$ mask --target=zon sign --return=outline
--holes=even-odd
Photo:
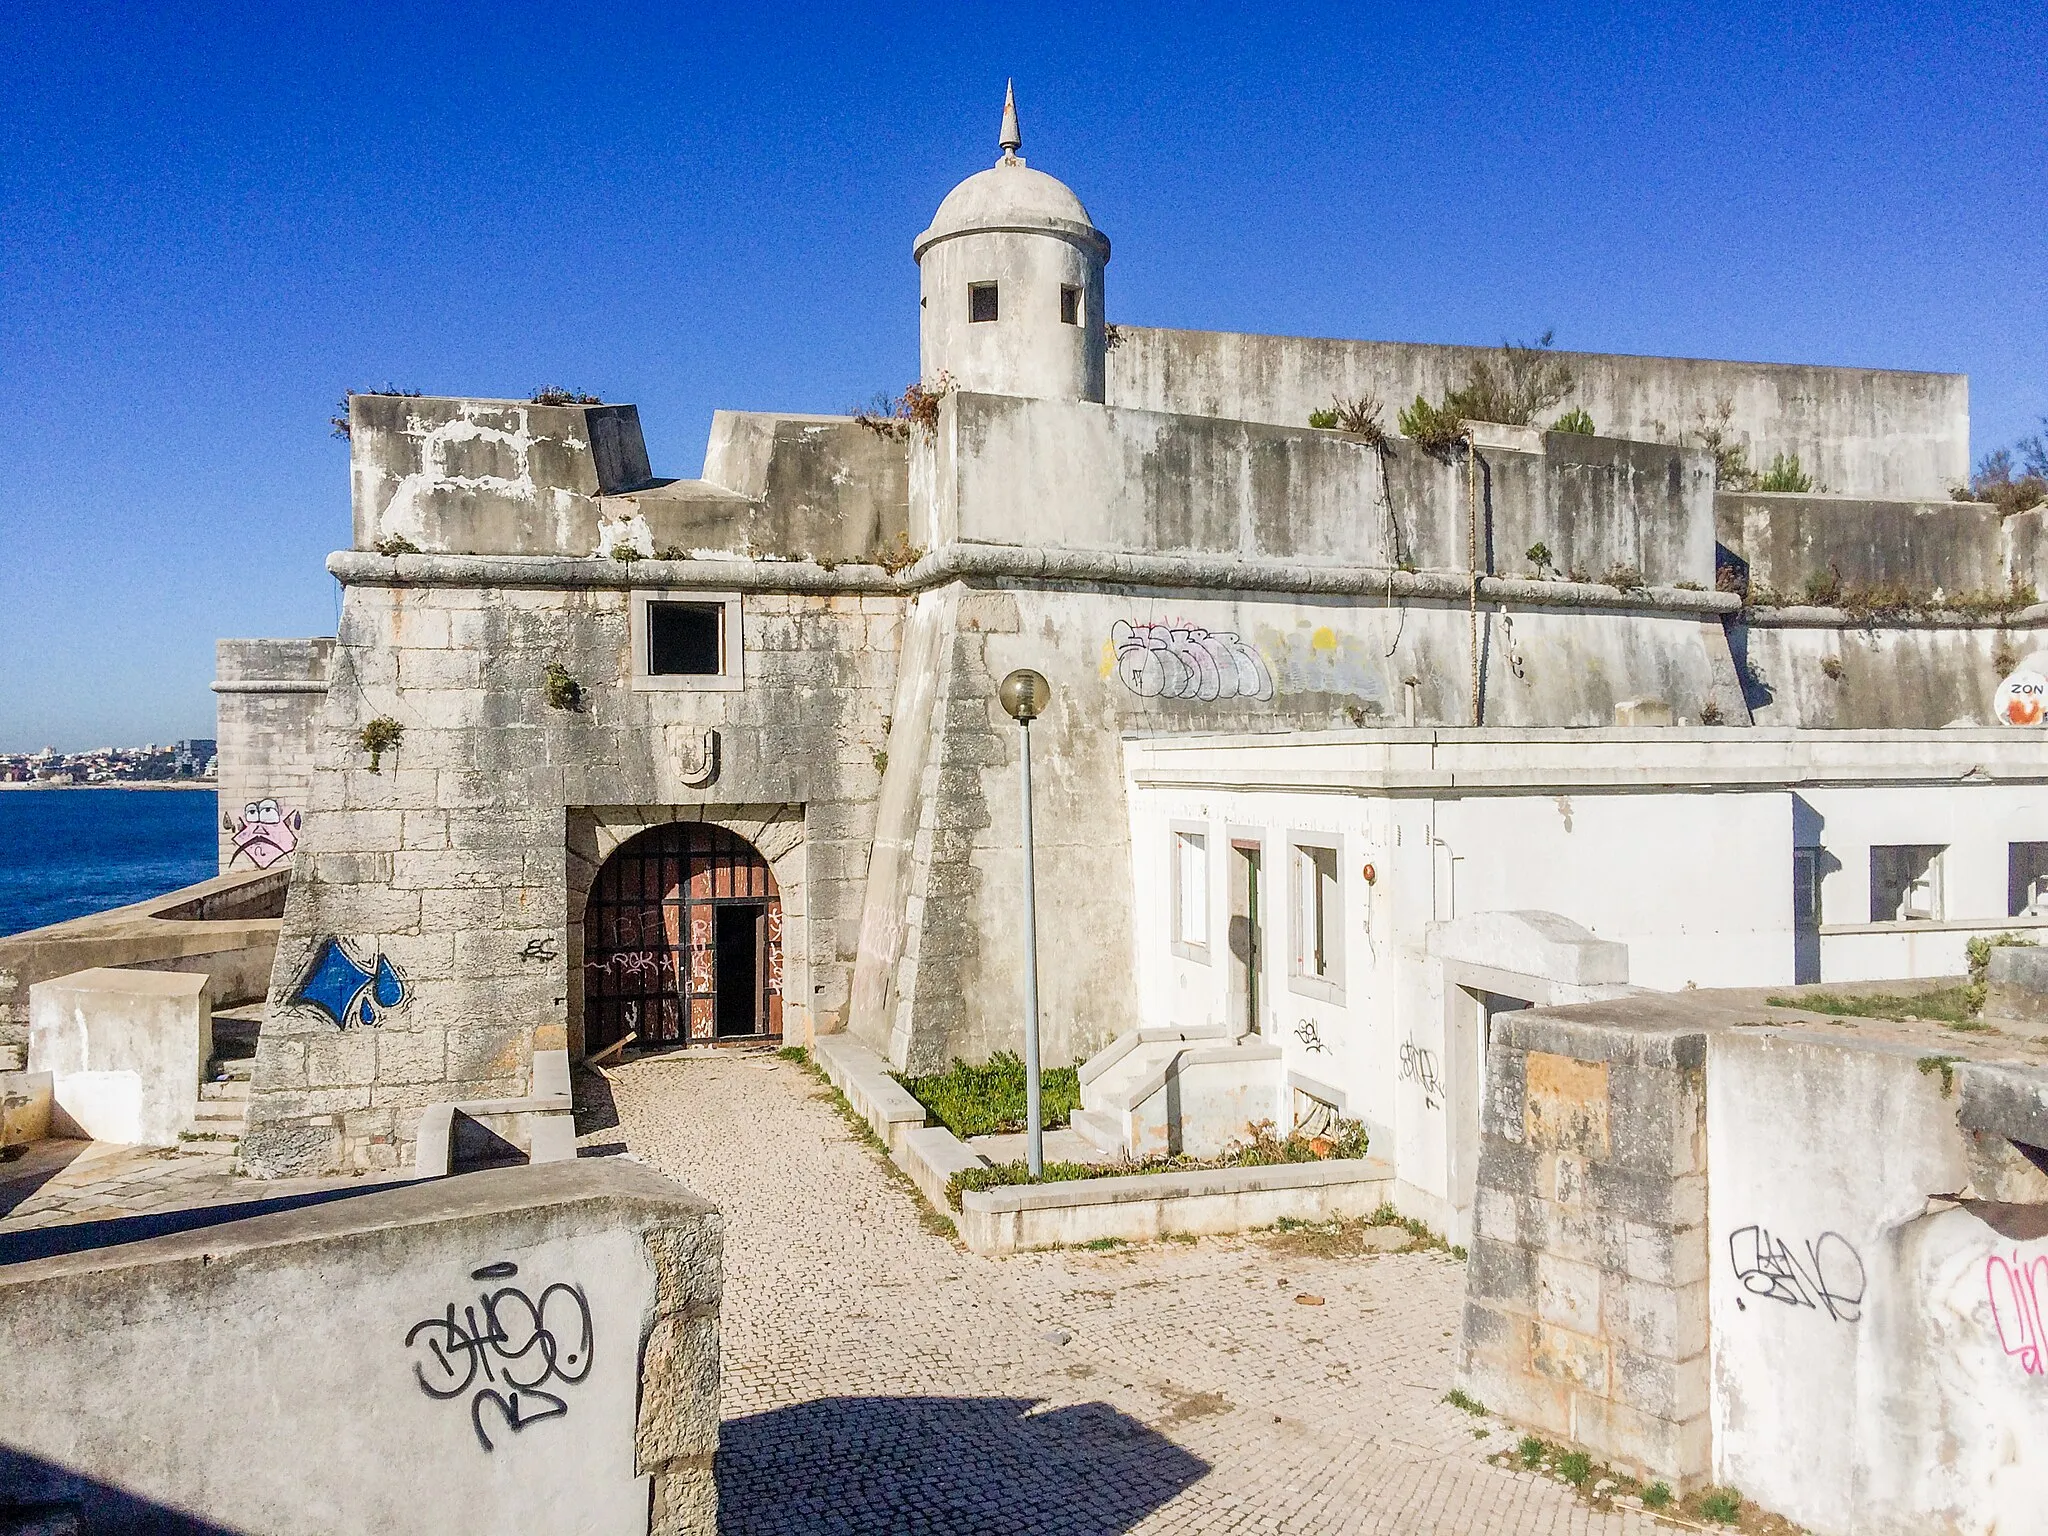
[[[2048,678],[2032,670],[2017,670],[2002,680],[1997,691],[1995,702],[1995,714],[1999,723],[2016,726],[2040,726],[2044,720],[2044,710],[2048,710]]]

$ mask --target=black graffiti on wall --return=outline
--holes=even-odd
[[[1318,1025],[1314,1020],[1305,1018],[1299,1021],[1294,1032],[1307,1050],[1312,1053],[1329,1053],[1330,1048],[1321,1038]]]
[[[536,1299],[517,1285],[493,1285],[518,1276],[516,1263],[499,1262],[471,1271],[470,1280],[485,1284],[474,1305],[448,1302],[444,1316],[421,1319],[404,1335],[421,1391],[435,1400],[454,1400],[469,1394],[471,1424],[484,1451],[496,1449],[485,1421],[485,1408],[494,1409],[504,1428],[514,1432],[568,1413],[568,1400],[547,1388],[552,1383],[573,1387],[590,1372],[593,1350],[592,1318],[581,1287],[557,1282],[542,1289]]]
[[[1731,1262],[1735,1275],[1748,1293],[1795,1307],[1825,1311],[1836,1321],[1857,1322],[1867,1282],[1861,1257],[1847,1239],[1830,1230],[1800,1244],[1803,1253],[1759,1225],[1739,1228],[1730,1235]]]
[[[1432,1050],[1418,1046],[1411,1037],[1403,1042],[1400,1052],[1398,1080],[1403,1082],[1416,1081],[1424,1095],[1425,1107],[1435,1109],[1441,1106],[1442,1092],[1436,1055]]]

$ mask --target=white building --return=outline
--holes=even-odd
[[[1208,1037],[1256,1036],[1244,1062],[1282,1128],[1327,1109],[1365,1122],[1376,1154],[1394,1162],[1405,1208],[1462,1238],[1469,1230],[1489,1018],[1504,1009],[1596,999],[1638,988],[1756,987],[1962,974],[1972,936],[2041,927],[2048,858],[2048,760],[2034,731],[1818,731],[1658,729],[1381,731],[1131,739],[1126,742],[1141,1027]]]

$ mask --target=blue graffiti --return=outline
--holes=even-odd
[[[370,966],[363,965],[338,939],[328,938],[291,998],[292,1004],[309,1006],[326,1015],[336,1027],[346,1028],[358,1021],[365,1025],[377,1024],[382,1013],[402,1007],[410,996],[406,982],[386,956],[379,952]]]

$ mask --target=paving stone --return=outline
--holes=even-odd
[[[1437,1252],[1334,1258],[1288,1252],[1258,1236],[984,1259],[925,1229],[913,1194],[845,1127],[808,1071],[767,1054],[649,1057],[577,1084],[589,1148],[623,1148],[719,1203],[726,1216],[719,1527],[730,1536],[826,1531],[873,1533],[1107,1532],[1648,1533],[1655,1524],[1639,1511],[1594,1512],[1559,1483],[1486,1464],[1515,1435],[1447,1406],[1464,1271]]]

